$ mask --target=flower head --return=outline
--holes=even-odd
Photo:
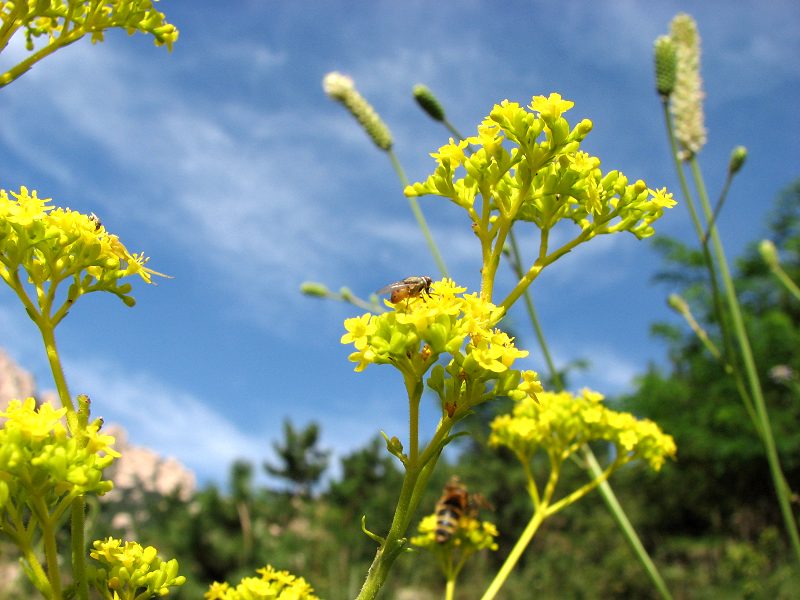
[[[636,459],[646,460],[653,470],[659,470],[666,459],[675,456],[676,448],[673,438],[662,432],[656,424],[646,419],[636,419],[632,414],[611,410],[603,404],[603,395],[589,390],[584,390],[575,395],[568,392],[539,392],[539,403],[528,397],[517,402],[511,414],[501,415],[491,423],[490,445],[508,447],[519,456],[530,458],[539,449],[547,450],[548,454],[565,457],[584,444],[592,441],[603,440],[615,446],[618,466]]]
[[[675,135],[682,147],[682,158],[686,160],[697,154],[706,143],[706,133],[703,106],[704,95],[700,73],[700,38],[694,18],[682,12],[672,20],[670,36],[676,51],[676,61],[675,83],[671,98],[670,106],[674,121]]]
[[[382,150],[387,151],[392,148],[393,142],[390,130],[367,100],[357,90],[352,78],[337,72],[329,72],[323,79],[323,89],[328,96],[344,105],[347,109],[356,119],[375,144]]]
[[[259,577],[245,577],[234,587],[227,583],[213,582],[204,596],[204,600],[249,600],[259,598],[279,600],[318,600],[313,589],[304,578],[291,574],[287,571],[277,570],[268,565],[257,570]]]
[[[432,154],[437,163],[434,173],[424,181],[407,186],[403,192],[410,197],[430,194],[445,197],[468,212],[485,252],[498,234],[498,218],[509,224],[519,220],[531,222],[543,231],[552,229],[561,221],[571,221],[581,229],[580,240],[584,241],[596,235],[628,231],[641,238],[653,235],[652,223],[663,215],[663,210],[673,205],[666,192],[649,194],[647,185],[641,181],[630,182],[618,171],[602,172],[598,158],[580,150],[581,143],[591,130],[592,122],[585,119],[572,127],[564,116],[574,105],[555,92],[547,96],[535,96],[528,107],[506,100],[495,106],[477,128],[477,135],[467,138],[468,145],[452,141]],[[468,146],[474,150],[467,155]]]
[[[102,566],[91,566],[87,569],[90,582],[103,597],[124,598],[141,598],[145,592],[149,598],[169,595],[170,587],[182,586],[185,582],[187,577],[178,574],[178,563],[176,559],[165,561],[158,557],[156,548],[150,546],[144,547],[134,541],[125,541],[109,537],[104,540],[94,541],[90,556]]]
[[[46,402],[38,406],[32,397],[24,401],[11,400],[4,411],[0,411],[0,417],[4,417],[5,421],[0,428],[0,480],[4,481],[12,498],[41,497],[52,502],[51,506],[66,496],[73,497],[88,493],[104,494],[112,488],[111,481],[103,479],[103,470],[113,462],[120,454],[113,449],[114,437],[99,433],[100,421],[87,424],[76,437],[69,437],[63,418],[67,409],[56,409]]]
[[[96,291],[107,291],[119,296],[126,304],[131,305],[135,302],[130,295],[130,284],[121,282],[126,276],[137,275],[150,284],[154,275],[162,275],[146,267],[148,259],[142,254],[130,253],[116,235],[110,234],[94,215],[87,215],[68,209],[52,207],[49,199],[40,199],[36,192],[21,186],[19,192],[0,190],[0,277],[15,289],[22,285],[18,273],[24,270],[27,280],[38,289],[39,310],[45,313],[56,312],[52,304],[55,287],[65,280],[71,282],[66,304],[61,310],[61,317],[80,295]]]

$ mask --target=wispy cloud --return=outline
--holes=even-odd
[[[161,454],[174,457],[196,472],[200,479],[225,480],[231,463],[236,459],[245,458],[252,460],[260,460],[268,446],[264,440],[274,438],[278,432],[274,429],[261,435],[253,436],[242,431],[226,416],[210,407],[209,399],[200,398],[171,386],[142,371],[129,370],[101,359],[87,359],[67,361],[66,367],[73,389],[87,394],[92,400],[93,417],[102,416],[106,422],[120,424],[128,431],[130,443],[155,449]]]

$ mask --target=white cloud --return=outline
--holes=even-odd
[[[126,370],[105,360],[85,359],[67,361],[65,368],[71,383],[72,390],[87,394],[92,400],[92,417],[103,417],[107,423],[118,423],[124,427],[132,444],[148,447],[165,456],[174,457],[197,473],[201,480],[209,478],[225,482],[232,461],[241,458],[256,460],[261,459],[268,446],[264,441],[275,437],[276,431],[266,432],[262,435],[254,436],[244,433],[226,416],[212,409],[207,399],[200,399],[189,393],[171,387],[146,373]]]

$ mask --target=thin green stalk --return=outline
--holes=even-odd
[[[731,338],[729,317],[724,307],[718,281],[718,277],[714,267],[714,262],[707,244],[702,242],[701,246],[711,288],[711,294],[714,310],[722,339],[722,346],[727,362],[733,366],[736,364],[735,355]],[[679,156],[678,142],[675,136],[667,98],[662,98],[662,111],[675,168],[685,203],[692,219],[696,234],[701,241],[705,238],[706,232],[698,213]],[[750,399],[743,396],[742,400],[746,405],[750,403]],[[734,369],[733,374],[738,373],[738,369]]]
[[[436,263],[442,277],[449,277],[446,266],[432,235],[416,198],[408,198],[411,209],[424,236],[430,251]],[[409,185],[408,179],[393,150],[390,148],[387,152],[394,168],[404,188]]]
[[[535,511],[532,517],[493,580],[481,598],[481,600],[490,600],[494,598],[502,587],[513,569],[528,546],[545,517],[546,509],[546,504],[540,504]]]
[[[72,557],[73,579],[76,585],[76,589],[77,597],[81,600],[88,600],[88,580],[86,571],[85,556],[86,551],[85,534],[85,498],[81,495],[73,500],[72,504],[71,523],[71,545]]]
[[[675,136],[667,99],[662,99],[663,115],[675,168],[678,176],[685,203],[690,213],[698,238],[701,242],[701,247],[711,289],[711,294],[714,310],[722,339],[722,345],[724,357],[725,371],[733,378],[743,404],[755,427],[759,436],[763,436],[751,395],[746,392],[746,387],[742,374],[742,369],[737,366],[738,361],[732,338],[730,318],[724,306],[713,259],[709,248],[707,235],[714,224],[715,217],[709,218],[709,226],[707,231],[703,226],[696,209],[679,155],[678,143]],[[718,204],[719,210],[727,192],[722,195]]]
[[[663,598],[668,599],[672,597],[664,581],[619,502],[610,484],[603,478],[599,485],[599,490],[604,501],[629,545],[650,579]],[[554,387],[558,391],[564,391],[563,382],[553,360],[528,289],[526,287],[523,293],[527,310],[533,326],[541,349],[546,361]],[[587,465],[594,479],[600,478],[603,472],[592,450],[588,445],[584,445],[582,449]],[[512,231],[511,236],[512,266],[518,278],[522,278],[521,258],[516,240]]]
[[[741,355],[761,429],[761,438],[765,448],[769,466],[785,525],[796,559],[800,564],[800,536],[791,506],[791,491],[786,484],[773,436],[759,377],[741,310],[730,273],[722,244],[716,227],[712,223],[709,229],[725,291],[725,295],[733,323],[734,331]],[[702,204],[708,217],[712,214],[703,179],[696,159],[692,157],[690,164],[696,188]]]
[[[599,486],[599,490],[603,498],[622,531],[631,549],[644,568],[651,581],[664,599],[672,599],[671,594],[658,569],[646,550],[613,491],[608,481],[602,481]],[[589,469],[596,478],[603,472],[593,452],[587,444],[582,449]]]
[[[418,506],[437,461],[442,443],[449,433],[450,427],[441,423],[431,441],[413,461],[410,455],[406,465],[406,471],[393,518],[388,534],[378,550],[359,594],[356,600],[372,600],[376,597],[386,580],[393,564],[405,547],[407,540],[405,536],[411,520]],[[422,386],[413,386],[413,392],[409,388],[409,402],[418,404],[422,391]],[[418,432],[410,432],[412,440],[418,436]]]
[[[58,556],[56,540],[57,529],[56,524],[49,517],[48,511],[42,498],[37,498],[33,500],[35,506],[32,506],[36,513],[41,515],[39,520],[42,531],[42,538],[45,554],[45,559],[47,567],[47,577],[51,590],[51,600],[58,600],[62,599],[61,576],[58,561]]]
[[[59,37],[57,42],[48,44],[37,52],[31,55],[1,75],[0,76],[0,88],[4,87],[18,78],[30,69],[36,63],[52,54],[59,49],[73,43],[83,37],[84,33],[79,31],[77,35],[72,35]]]
[[[560,391],[564,389],[563,382],[545,340],[544,333],[537,315],[529,289],[526,288],[523,293],[524,300],[527,312],[534,329],[539,344],[549,371],[551,375],[551,380],[555,389]],[[524,275],[522,268],[521,256],[515,234],[513,230],[510,232],[511,264],[512,268],[519,279]]]
[[[79,435],[81,427],[80,420],[70,396],[65,376],[56,345],[54,327],[42,317],[39,327],[46,350],[47,356],[62,405],[67,409],[66,416],[70,431],[73,436]],[[73,575],[78,596],[81,600],[86,600],[88,596],[88,586],[85,563],[85,499],[81,496],[72,501],[71,528],[71,542]]]
[[[454,600],[455,596],[454,596],[456,581],[455,577],[446,579],[446,583],[445,596],[445,600]]]
[[[800,300],[800,287],[797,286],[779,264],[769,265],[772,272],[790,293],[794,296],[796,300]]]
[[[19,549],[31,575],[31,579],[36,588],[47,598],[51,597],[52,591],[47,574],[34,550],[32,542],[34,525],[40,521],[29,518],[28,528],[26,527],[19,512],[10,500],[5,507],[11,525],[13,526],[11,530],[4,528],[4,533],[10,537]]]

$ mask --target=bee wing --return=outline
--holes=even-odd
[[[375,294],[379,295],[383,295],[388,294],[392,292],[397,289],[401,289],[408,286],[406,280],[394,282],[383,287],[376,291]]]

